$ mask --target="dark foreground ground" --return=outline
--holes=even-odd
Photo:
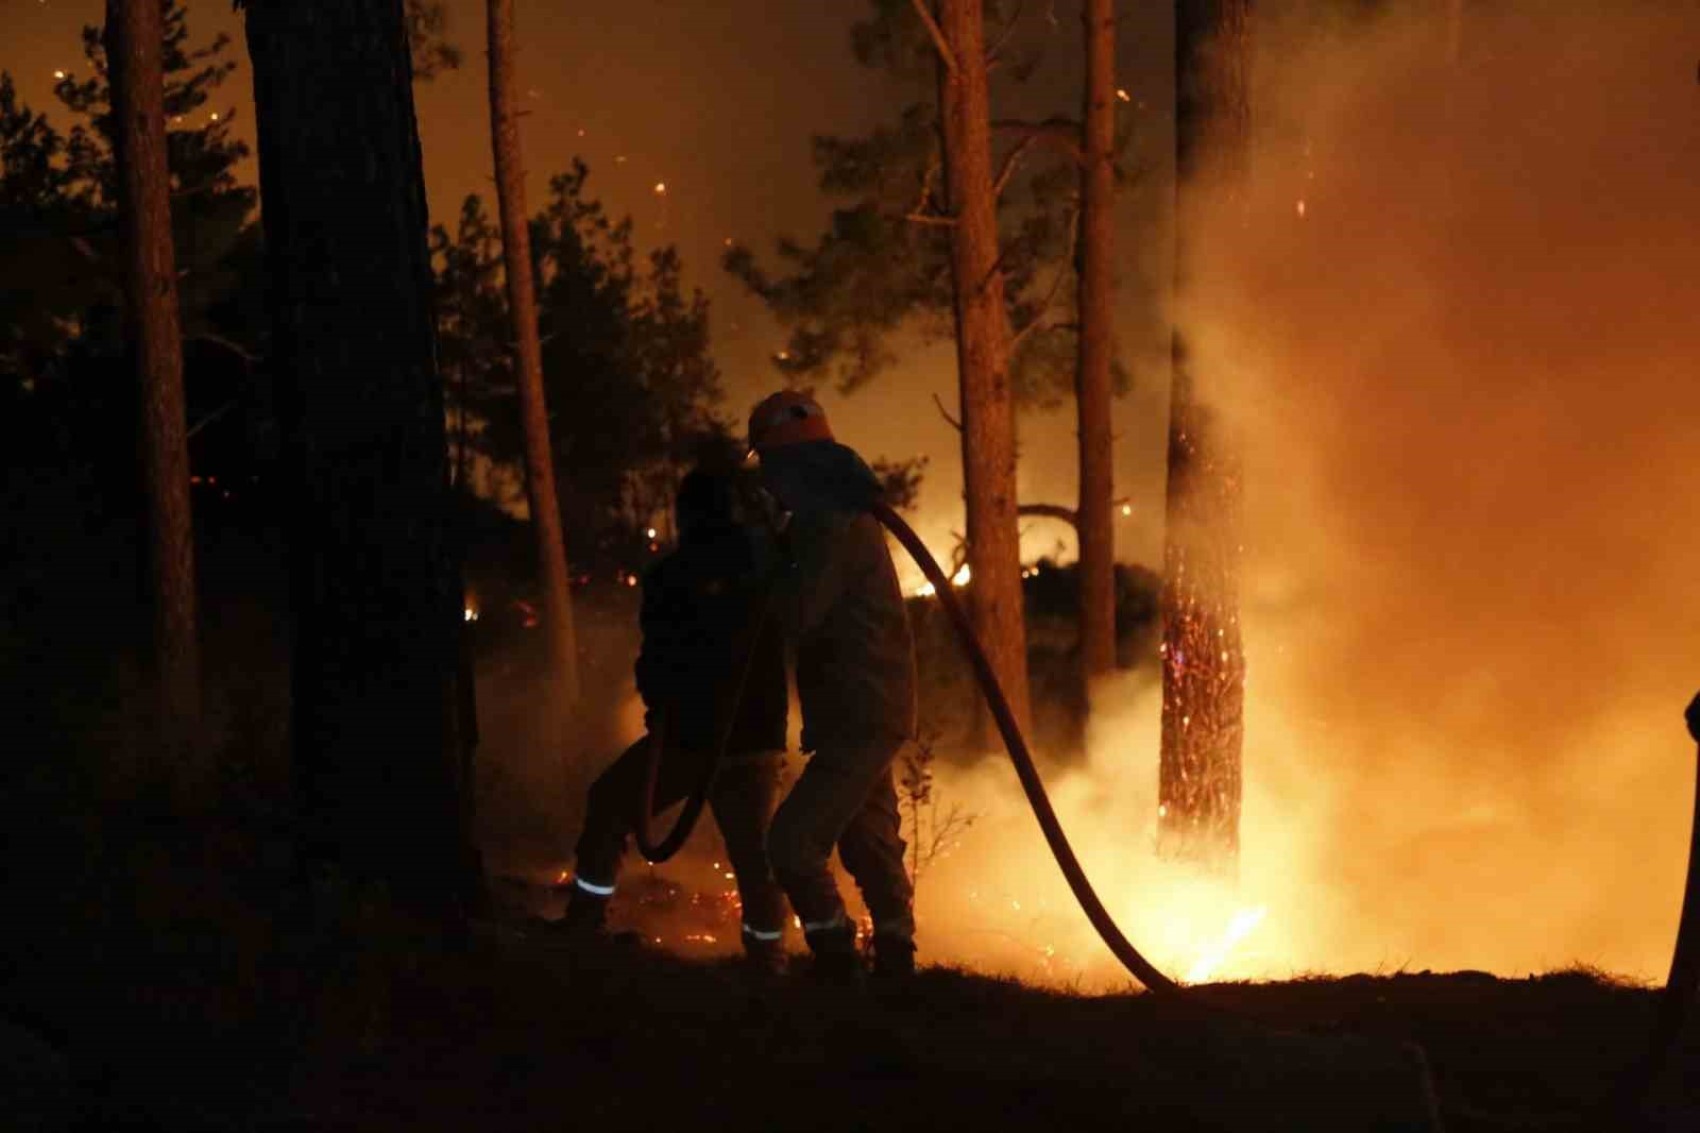
[[[487,925],[456,949],[355,894],[325,888],[313,922],[280,912],[263,872],[228,868],[242,854],[202,831],[191,838],[164,830],[51,892],[21,882],[32,862],[13,856],[0,1035],[0,1128],[219,1131],[734,1129],[1393,1130],[1443,1127],[1456,1130],[1631,1128],[1615,1116],[1585,1116],[1641,1047],[1654,995],[1576,972],[1514,982],[1471,973],[1416,974],[1213,987],[1209,995],[1258,1023],[1199,1015],[1142,995],[1079,998],[933,969],[900,991],[822,989],[802,979],[755,983],[732,964],[689,962],[649,952],[578,958],[513,930]],[[1657,1128],[1699,1131],[1700,1049],[1691,1030]]]

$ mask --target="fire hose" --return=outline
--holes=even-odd
[[[1109,951],[1150,992],[1199,1004],[1197,996],[1157,968],[1123,933],[1092,886],[1051,803],[1029,749],[995,673],[945,573],[913,529],[889,506],[877,500],[865,504],[868,511],[897,539],[933,587],[968,658],[1029,803],[1072,894]],[[1697,750],[1696,790],[1684,897],[1669,976],[1661,995],[1645,1052],[1610,1105],[1613,1109],[1637,1107],[1669,1061],[1700,987],[1700,754]],[[758,606],[738,674],[727,722],[723,722],[720,739],[672,831],[656,840],[650,827],[664,740],[664,726],[652,733],[648,769],[636,826],[638,847],[652,864],[667,860],[686,842],[711,790],[748,677],[756,639],[771,610],[772,584],[768,585]],[[1700,743],[1700,696],[1686,714],[1691,735]]]

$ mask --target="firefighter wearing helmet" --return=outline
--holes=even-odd
[[[793,654],[803,722],[802,748],[811,758],[773,817],[767,840],[769,860],[803,926],[816,972],[830,978],[856,978],[863,968],[855,931],[827,862],[834,847],[857,884],[873,920],[873,967],[876,975],[906,975],[914,968],[913,888],[907,871],[892,764],[916,733],[916,678],[914,646],[899,581],[881,526],[864,506],[881,492],[878,479],[856,453],[835,441],[822,408],[808,395],[787,389],[766,398],[751,411],[749,446],[759,459],[762,484],[782,510],[783,565],[775,596],[778,617]]]

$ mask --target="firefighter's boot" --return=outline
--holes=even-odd
[[[821,983],[848,985],[859,984],[865,974],[862,958],[856,946],[856,931],[854,925],[846,923],[807,932],[805,936],[812,955],[810,974]]]
[[[787,958],[782,934],[755,934],[746,926],[743,934],[744,966],[747,971],[762,977],[783,976],[787,969]]]
[[[595,947],[606,942],[608,935],[607,928],[608,896],[591,892],[576,886],[571,892],[563,916],[557,920],[548,923],[548,934],[555,940],[576,948]]]
[[[915,975],[915,946],[913,940],[906,937],[876,933],[873,938],[873,958],[872,975],[881,981],[906,979]]]

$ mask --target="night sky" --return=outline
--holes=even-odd
[[[867,10],[861,2],[624,0],[608,3],[531,0],[519,3],[520,81],[532,111],[523,126],[532,210],[544,202],[548,178],[580,154],[591,166],[591,190],[617,214],[631,213],[646,243],[678,243],[691,279],[713,297],[715,354],[725,374],[729,414],[740,421],[746,406],[778,380],[767,361],[784,337],[758,304],[719,270],[718,259],[728,237],[765,251],[784,232],[811,242],[831,205],[817,192],[808,155],[811,134],[860,131],[888,118],[916,93],[885,75],[859,68],[849,49],[850,26]],[[1136,386],[1119,408],[1118,490],[1135,498],[1135,515],[1122,523],[1122,558],[1155,562],[1165,391],[1160,308],[1167,255],[1169,4],[1123,3],[1119,84],[1128,92],[1138,180],[1124,195],[1119,253],[1122,264],[1118,334]],[[954,403],[954,360],[949,346],[909,352],[902,365],[849,399],[826,399],[840,437],[872,456],[932,455],[921,518],[923,534],[941,551],[960,522],[957,441],[932,404],[933,392]],[[432,219],[451,223],[467,193],[492,194],[482,0],[449,0],[450,37],[465,53],[462,68],[416,88]],[[69,125],[52,94],[55,69],[81,70],[80,28],[101,18],[103,0],[0,0],[0,68],[12,72],[23,100]],[[1079,0],[1039,0],[1026,6],[1025,24],[1048,44],[1040,71],[1025,87],[995,90],[995,117],[1079,112]],[[1023,499],[1073,503],[1072,408],[1071,404],[1055,414],[1030,414],[1022,421]],[[240,67],[208,110],[236,110],[239,133],[252,142],[251,90],[241,20],[226,0],[189,2],[190,26],[196,44],[224,31],[232,37]],[[1051,552],[1066,528],[1042,521],[1028,531],[1027,555]]]

